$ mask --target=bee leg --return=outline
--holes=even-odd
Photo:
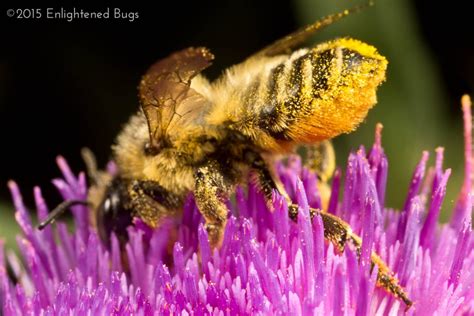
[[[73,206],[78,205],[90,206],[89,202],[85,200],[66,200],[61,203],[54,208],[42,222],[38,224],[37,229],[42,230],[47,226],[52,223],[58,218],[62,216],[69,208]]]
[[[272,210],[273,204],[272,199],[273,191],[278,191],[287,201],[291,201],[282,183],[276,174],[275,170],[269,167],[262,157],[257,153],[253,151],[247,151],[244,156],[245,161],[251,166],[251,179],[256,186],[263,194],[268,208]]]
[[[318,178],[322,182],[328,182],[331,178],[335,170],[335,154],[333,146],[330,140],[326,140],[315,144],[303,146],[301,146],[301,151],[303,151],[303,161],[305,166],[316,173]]]
[[[310,208],[310,216],[312,220],[317,215],[321,216],[323,222],[325,239],[329,240],[339,251],[343,252],[347,242],[350,242],[355,247],[357,255],[360,256],[362,241],[360,237],[352,232],[350,225],[343,220],[336,216],[321,210]],[[289,216],[293,221],[297,221],[298,215],[298,205],[292,203],[282,186],[278,185],[279,181],[275,181],[270,170],[266,166],[265,162],[262,158],[254,157],[255,158],[251,165],[257,177],[256,178],[259,184],[258,186],[264,194],[268,204],[272,204],[272,196],[271,192],[275,190],[285,197],[288,203]],[[399,285],[398,281],[382,259],[375,253],[375,252],[371,252],[371,267],[378,265],[377,285],[382,287],[387,291],[403,301],[409,308],[412,304],[412,302],[403,288]]]
[[[331,192],[329,181],[332,177],[335,170],[335,153],[331,141],[326,140],[318,143],[300,147],[302,148],[297,150],[302,152],[304,166],[315,173],[318,178],[317,188],[321,197],[322,206],[324,210],[327,210],[330,198]]]
[[[219,245],[222,239],[227,219],[227,215],[228,211],[223,199],[227,196],[231,186],[228,180],[225,176],[219,163],[213,160],[211,160],[197,169],[195,173],[195,188],[194,192],[197,205],[201,213],[205,220],[205,227],[208,233],[209,241],[212,247],[215,247]]]
[[[133,209],[136,214],[141,219],[148,225],[152,227],[156,227],[161,219],[169,215],[179,208],[182,203],[182,198],[171,193],[166,190],[155,181],[147,180],[136,180],[131,182],[128,186],[130,209]]]
[[[311,219],[317,215],[321,216],[324,227],[324,234],[325,238],[332,242],[341,252],[344,250],[345,246],[348,241],[354,246],[358,257],[360,257],[362,243],[362,239],[357,235],[353,233],[350,225],[340,218],[324,211],[310,208],[310,215]],[[376,264],[378,268],[377,281],[377,285],[384,288],[388,292],[400,299],[409,307],[413,304],[404,290],[399,284],[397,280],[384,261],[380,258],[376,252],[372,251],[371,256],[371,270]],[[298,205],[294,204],[289,204],[289,214],[292,219],[296,221],[298,212]]]

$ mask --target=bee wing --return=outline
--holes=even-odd
[[[173,130],[171,127],[184,126],[195,120],[202,113],[202,109],[209,104],[209,101],[190,87],[191,81],[196,75],[209,66],[214,57],[210,51],[202,46],[197,48],[188,48],[177,52],[151,66],[140,82],[139,89],[139,94],[141,107],[145,115],[148,125],[150,137],[150,146],[157,148],[160,146],[159,142],[166,138],[168,131]]]
[[[372,1],[367,3],[348,9],[338,13],[326,16],[317,21],[302,28],[278,40],[267,46],[250,57],[272,56],[290,53],[294,48],[308,40],[309,37],[322,29],[347,16],[350,14],[361,11],[368,6],[372,5]]]

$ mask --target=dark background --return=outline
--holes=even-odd
[[[102,166],[110,156],[110,146],[122,125],[138,108],[136,87],[142,75],[150,64],[176,50],[189,46],[208,46],[216,56],[215,64],[205,73],[214,79],[224,68],[240,61],[253,52],[309,21],[354,5],[353,1],[316,0],[310,2],[303,1],[194,1],[187,3],[179,1],[154,2],[154,7],[132,3],[126,6],[109,5],[111,9],[117,6],[123,12],[138,12],[139,18],[132,22],[126,19],[90,20],[22,20],[6,17],[7,8],[40,8],[53,7],[58,11],[61,6],[32,6],[3,4],[0,12],[2,40],[0,52],[0,121],[1,131],[0,200],[9,201],[9,194],[5,184],[8,179],[16,179],[23,191],[27,202],[31,204],[31,189],[35,184],[42,187],[51,207],[60,201],[49,180],[60,175],[53,159],[59,154],[64,155],[76,171],[83,168],[79,153],[81,146],[88,146],[95,152]],[[396,149],[408,146],[408,139],[400,139],[387,154],[396,155],[400,152],[402,162],[411,152],[415,158],[406,158],[406,164],[395,162],[391,168],[391,175],[401,169],[402,178],[396,178],[405,193],[412,168],[423,149],[432,150],[436,144],[427,140],[427,148],[421,147],[428,134],[442,135],[436,142],[449,142],[451,135],[457,135],[456,146],[453,150],[455,164],[462,161],[459,99],[463,93],[472,92],[474,85],[474,63],[473,30],[467,2],[381,0],[373,7],[347,18],[350,27],[345,26],[345,20],[329,28],[339,36],[350,35],[360,27],[367,36],[360,39],[375,44],[393,62],[390,66],[393,74],[393,93],[389,93],[391,81],[390,73],[379,98],[377,120],[384,122],[388,139],[399,131],[413,129],[406,135],[420,133],[420,141],[404,151]],[[398,98],[397,121],[387,128],[387,123],[393,115],[382,116],[385,92],[387,99]],[[395,86],[399,83],[430,96],[437,104],[427,97],[426,102],[414,101]],[[335,142],[343,156],[337,163],[344,165],[348,151],[358,145],[344,140]],[[418,119],[430,116],[433,111],[447,121],[441,125],[422,125]],[[418,75],[411,83],[411,77],[397,75],[396,70],[412,62]],[[395,52],[391,49],[414,35],[412,48]],[[404,114],[405,109],[419,106],[429,110],[420,110],[415,118]],[[369,133],[364,133],[364,144],[371,144],[373,126],[370,122]],[[104,10],[108,5],[98,7],[75,5],[87,11]],[[424,86],[417,87],[424,79],[435,82],[427,92]],[[428,60],[429,73],[415,66]],[[384,33],[383,22],[394,31]],[[323,31],[320,37],[333,36],[329,31]],[[394,207],[399,207],[399,200],[393,196]],[[370,24],[371,19],[376,19],[378,24]],[[435,116],[431,122],[441,122]],[[398,197],[405,195],[393,190]],[[463,165],[456,165],[459,172]]]

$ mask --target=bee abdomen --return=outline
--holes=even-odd
[[[387,60],[377,52],[375,48],[359,41],[347,38],[343,38],[321,44],[310,49],[301,49],[288,56],[280,56],[254,61],[249,65],[253,67],[242,67],[242,76],[239,84],[235,86],[236,78],[234,71],[231,83],[239,90],[230,97],[241,96],[241,100],[230,99],[226,104],[232,104],[237,110],[229,111],[232,115],[224,118],[231,122],[230,126],[250,138],[254,143],[262,148],[267,148],[271,151],[286,151],[296,144],[311,144],[353,131],[364,119],[376,102],[376,90],[385,79]]]
[[[331,70],[331,60],[334,56],[332,51],[327,51],[321,54],[317,54],[314,50],[300,50],[292,55],[286,62],[282,63],[270,70],[267,74],[266,80],[259,83],[266,87],[266,94],[260,93],[259,95],[263,99],[259,114],[259,126],[267,131],[269,135],[276,139],[289,140],[290,136],[285,133],[289,126],[295,124],[299,118],[310,116],[314,110],[311,104],[314,99],[320,99],[328,88],[328,83]]]
[[[255,140],[263,145],[275,143],[286,148],[291,145],[303,143],[309,144],[332,138],[342,133],[352,132],[363,120],[376,102],[376,91],[378,87],[385,79],[387,60],[377,52],[375,48],[362,42],[352,39],[344,38],[321,44],[309,50],[305,49],[296,51],[285,60],[267,69],[264,76],[260,76],[260,86],[253,113],[256,117],[259,133],[252,133],[262,140]]]

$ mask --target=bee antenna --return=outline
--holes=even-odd
[[[86,166],[87,174],[92,182],[94,183],[98,183],[100,178],[97,166],[97,162],[94,153],[87,147],[83,147],[81,150],[81,155],[84,162]]]
[[[63,214],[68,209],[73,206],[78,205],[90,206],[90,202],[86,200],[66,200],[61,203],[54,208],[48,215],[46,219],[41,222],[37,227],[39,230],[43,230],[46,226],[53,222]]]

